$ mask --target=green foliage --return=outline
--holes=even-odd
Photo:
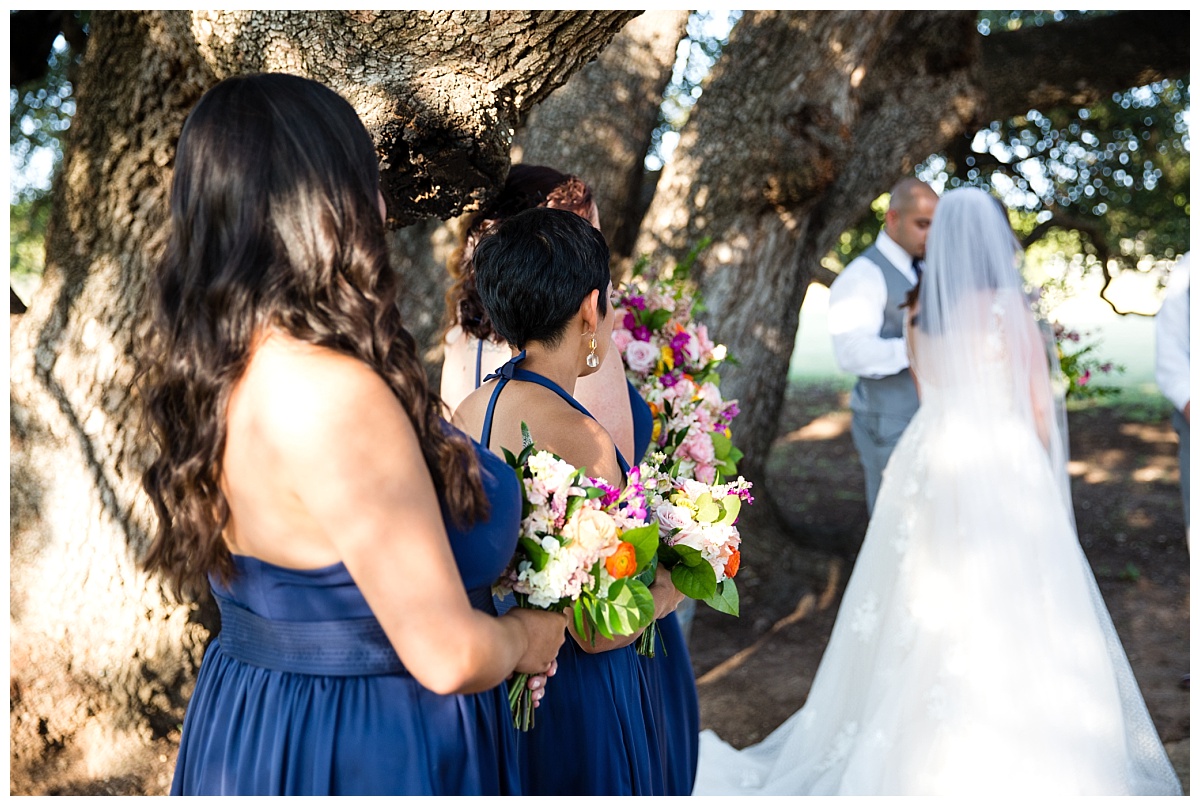
[[[43,196],[36,198],[27,198],[10,205],[10,282],[17,286],[27,285],[41,276],[44,268],[45,254],[44,243],[46,226],[50,211],[49,197]]]
[[[1190,205],[1190,139],[1188,130],[1190,79],[1133,87],[1088,107],[1029,110],[1023,115],[995,122],[973,135],[961,165],[948,153],[933,154],[919,166],[916,174],[939,190],[971,185],[998,195],[1026,225],[1017,232],[1025,237],[1056,214],[1093,230],[1109,248],[1109,257],[1123,269],[1148,268],[1157,260],[1171,260],[1189,249]],[[824,262],[832,270],[845,265],[870,244],[882,226],[888,197],[886,193],[874,201],[870,212],[843,234]],[[982,36],[1111,12],[1080,11],[982,11],[977,26]],[[1060,263],[1074,261],[1089,272],[1100,269],[1095,243],[1079,229],[1052,229],[1041,234],[1041,252],[1057,254]]]
[[[1030,214],[1038,225],[1056,215],[1080,224],[1073,232],[1093,230],[1108,248],[1110,258],[1126,270],[1154,264],[1145,258],[1172,259],[1189,249],[1190,189],[1190,139],[1188,131],[1190,79],[1131,87],[1091,106],[1028,110],[1026,114],[994,122],[974,135],[961,165],[946,154],[933,155],[918,169],[918,175],[936,185],[981,187],[999,195],[1013,211]],[[982,35],[1059,22],[1074,17],[1114,13],[1086,11],[989,11],[980,13],[978,28]],[[1062,254],[1090,253],[1089,267],[1097,267],[1095,243],[1087,236],[1062,244]]]
[[[1118,387],[1103,383],[1103,377],[1111,374],[1124,372],[1124,367],[1100,359],[1097,355],[1098,343],[1089,339],[1088,335],[1056,325],[1056,348],[1063,377],[1067,384],[1066,399],[1082,399],[1111,396],[1119,392]]]

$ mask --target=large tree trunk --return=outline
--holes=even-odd
[[[830,247],[825,222],[845,219],[845,208],[857,212],[931,150],[931,133],[946,124],[947,92],[955,92],[969,60],[962,52],[975,38],[936,38],[947,29],[970,24],[974,13],[830,12],[766,12],[748,12],[733,29],[729,43],[684,131],[643,224],[638,250],[676,259],[706,234],[714,240],[697,265],[697,275],[709,309],[710,328],[741,363],[723,373],[723,389],[742,403],[734,438],[746,454],[743,466],[748,475],[760,478],[777,425],[801,305],[816,258]],[[903,36],[916,37],[898,48],[895,42]],[[912,109],[910,117],[899,117],[904,108]]]
[[[756,504],[743,512],[746,586],[758,586],[766,595],[756,599],[768,620],[794,606],[794,592],[811,579],[802,539],[780,515],[766,479],[767,454],[776,435],[801,306],[817,261],[871,200],[933,150],[946,126],[959,129],[970,99],[960,97],[973,37],[960,36],[973,22],[973,12],[748,12],[732,30],[729,42],[682,134],[643,223],[637,251],[656,254],[656,265],[670,265],[704,236],[714,239],[694,269],[707,305],[710,330],[740,362],[722,373],[722,391],[740,401],[741,413],[733,426],[735,443],[746,453],[739,469],[756,484]]]
[[[175,736],[211,624],[203,607],[172,602],[137,566],[153,522],[139,483],[147,446],[138,437],[131,337],[144,319],[140,301],[148,272],[163,244],[168,185],[176,140],[188,111],[207,88],[224,76],[252,70],[289,70],[325,81],[357,107],[379,147],[392,223],[454,215],[504,178],[511,134],[530,108],[592,58],[636,12],[166,12],[93,12],[89,48],[76,89],[77,108],[54,198],[43,287],[12,330],[11,401],[10,727],[13,792],[25,794],[56,792],[164,792],[174,758],[152,743]]]
[[[644,207],[639,204],[645,171],[644,160],[659,113],[663,92],[670,78],[678,43],[686,33],[687,11],[650,11],[628,23],[597,58],[583,68],[531,111],[525,123],[516,133],[511,153],[513,163],[541,164],[581,176],[592,186],[601,215],[601,224],[614,254],[614,275],[619,277]],[[441,337],[449,278],[446,268],[467,214],[445,222],[430,218],[389,234],[393,266],[401,275],[401,306],[407,326],[425,350],[427,372],[436,383],[440,377],[442,356]]]
[[[532,111],[524,128],[515,135],[512,161],[550,166],[583,177],[594,190],[603,228],[615,258],[629,258],[643,211],[639,202],[646,171],[644,162],[660,113],[664,90],[670,80],[680,40],[686,35],[688,11],[650,11],[628,24],[603,53]]]

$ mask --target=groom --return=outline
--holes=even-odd
[[[852,436],[865,472],[868,513],[873,511],[884,468],[896,443],[919,405],[903,335],[905,310],[900,308],[909,290],[916,284],[925,255],[926,239],[938,198],[930,186],[914,178],[905,178],[893,187],[883,229],[872,246],[848,264],[830,287],[828,320],[836,361],[842,370],[859,376],[851,396]]]

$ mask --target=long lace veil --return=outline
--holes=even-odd
[[[1047,331],[1038,325],[1019,270],[1023,253],[1000,202],[980,189],[962,188],[947,192],[938,204],[927,242],[927,258],[919,292],[917,312],[909,334],[914,372],[922,393],[922,406],[930,399],[978,415],[980,428],[985,430],[997,415],[1023,418],[1039,437],[1044,446],[1068,514],[1072,512],[1067,466],[1068,451],[1063,389]]]

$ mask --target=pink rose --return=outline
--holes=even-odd
[[[619,352],[623,354],[628,346],[633,341],[633,337],[629,330],[621,328],[620,329],[614,328],[612,335],[612,339]]]
[[[660,352],[648,342],[633,340],[627,346],[624,352],[628,368],[640,374],[648,373],[655,366]]]

